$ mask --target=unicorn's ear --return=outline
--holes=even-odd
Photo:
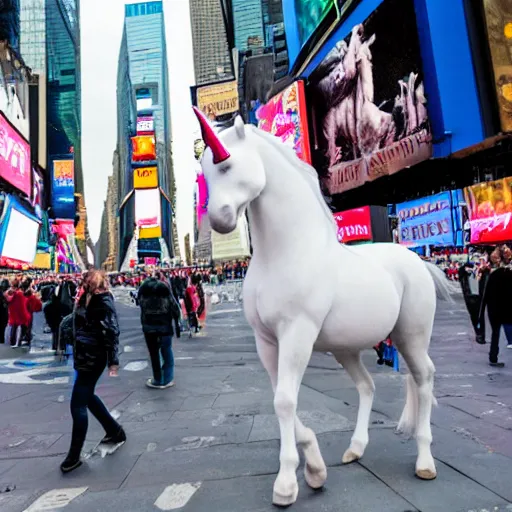
[[[235,119],[234,125],[236,132],[237,135],[239,139],[244,139],[245,137],[245,124],[241,116],[238,115]]]

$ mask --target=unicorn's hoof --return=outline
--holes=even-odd
[[[358,460],[361,459],[362,455],[356,453],[349,448],[344,454],[342,460],[343,464],[349,464]]]
[[[416,475],[419,479],[426,480],[432,480],[436,479],[437,475],[437,473],[435,469],[434,470],[430,469],[417,469],[416,471]]]
[[[314,490],[321,489],[324,485],[327,479],[327,469],[324,464],[323,468],[313,470],[306,462],[304,470],[305,479],[310,488]]]
[[[273,504],[277,506],[284,507],[290,506],[296,502],[298,495],[299,488],[297,482],[291,492],[284,494],[274,489],[273,496]]]

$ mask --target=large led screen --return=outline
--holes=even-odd
[[[259,128],[278,137],[286,144],[293,148],[298,156],[304,161],[311,164],[311,159],[306,106],[305,100],[304,81],[296,82],[274,97],[266,104],[259,108],[256,114]]]
[[[11,208],[10,215],[2,249],[2,257],[16,260],[25,263],[31,263],[35,260],[39,230],[39,223],[20,212],[15,208]]]
[[[74,171],[74,159],[66,159],[64,160],[57,160],[53,161],[52,200],[52,204],[56,218],[64,219],[74,219],[76,212],[74,194],[75,190]]]
[[[161,211],[160,192],[158,188],[153,189],[143,190],[135,190],[135,214],[137,226],[146,228],[151,227],[157,227],[161,225]]]
[[[7,120],[2,112],[0,112],[0,177],[31,198],[31,176],[32,172],[29,143],[25,140]]]
[[[428,119],[427,102],[423,80],[422,64],[414,0],[385,0],[362,24],[354,26],[348,37],[339,40],[309,78],[315,124],[314,128],[319,149],[316,158],[319,171],[331,194],[341,193],[383,176],[387,176],[432,157],[432,138]]]

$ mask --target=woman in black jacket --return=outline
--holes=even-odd
[[[74,312],[74,367],[76,371],[76,378],[71,399],[71,412],[73,420],[73,427],[71,445],[68,455],[61,465],[62,472],[67,473],[81,466],[80,456],[86,437],[88,426],[88,408],[105,430],[106,434],[101,443],[117,445],[127,440],[124,430],[111,415],[99,397],[95,395],[95,387],[104,370],[108,365],[110,377],[117,377],[119,364],[118,355],[119,325],[112,295],[108,290],[108,282],[103,272],[92,270],[85,274],[82,292]]]

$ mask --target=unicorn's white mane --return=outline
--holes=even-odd
[[[301,176],[312,190],[320,204],[330,225],[332,226],[334,231],[337,232],[337,227],[332,214],[325,201],[321,192],[318,175],[315,169],[300,159],[292,148],[284,144],[276,137],[251,125],[250,127],[255,135],[267,142],[283,156],[291,166],[298,170],[298,175]]]

